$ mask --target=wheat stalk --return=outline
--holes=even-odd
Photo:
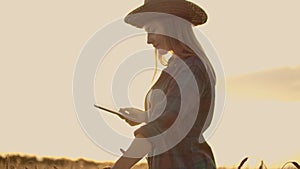
[[[287,162],[283,165],[281,169],[283,169],[287,164],[291,163],[298,169],[300,169],[300,165],[298,163],[294,161],[291,161]]]
[[[241,161],[241,162],[238,167],[238,169],[242,169],[241,168],[248,159],[248,157],[247,157],[245,158]]]

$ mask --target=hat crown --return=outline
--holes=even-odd
[[[144,0],[144,3],[154,2],[157,1],[158,2],[162,0]]]
[[[140,28],[148,21],[150,17],[145,17],[142,15],[134,15],[137,14],[147,13],[152,13],[153,17],[155,17],[156,13],[163,13],[172,15],[183,18],[191,23],[195,26],[203,24],[207,21],[207,15],[204,10],[197,5],[189,1],[185,0],[144,0],[144,5],[141,6],[130,12],[125,18],[125,22],[133,25]]]
[[[174,2],[175,1],[179,2],[177,1],[182,1],[182,2],[186,0],[145,0],[144,0],[144,4],[151,2],[151,3],[156,2],[158,2],[163,1],[172,3],[172,1]],[[177,2],[175,2],[175,3],[176,3]]]

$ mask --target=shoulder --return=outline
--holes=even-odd
[[[202,69],[206,68],[205,67],[203,63],[199,57],[197,56],[191,56],[185,59],[185,63],[191,67],[198,67]]]
[[[205,66],[201,60],[198,56],[192,56],[187,58],[186,57],[185,62],[192,71],[193,73],[198,74],[203,74],[205,76],[207,73],[206,68]]]
[[[198,56],[191,56],[183,59],[178,57],[176,57],[172,58],[172,60],[164,70],[162,70],[173,77],[176,76],[186,76],[191,73],[198,78],[205,77],[207,73],[206,70],[205,66],[202,62]]]

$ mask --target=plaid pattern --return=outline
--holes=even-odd
[[[153,156],[147,157],[149,168],[150,169],[216,169],[215,161],[210,146],[205,142],[200,144],[198,140],[202,130],[212,103],[213,98],[211,93],[213,89],[210,85],[210,81],[203,65],[202,62],[196,61],[197,57],[194,57],[185,62],[189,65],[190,69],[193,73],[198,85],[199,91],[202,91],[201,95],[199,111],[196,121],[190,131],[184,139],[174,147],[167,151],[161,154]],[[159,117],[136,130],[134,134],[141,134],[146,137],[152,137],[158,135],[168,129],[177,117],[180,106],[180,90],[175,80],[165,72],[163,71],[158,80],[151,89],[160,89],[166,94],[167,100],[167,104],[165,110]],[[149,104],[146,100],[145,107],[147,111],[148,104],[154,106],[160,103],[154,103],[161,100],[154,99]],[[161,142],[153,142],[149,139],[153,147],[167,141],[169,140],[161,140]],[[191,105],[198,104],[191,101]],[[178,71],[177,67],[175,67],[174,71]],[[168,67],[173,66],[170,62]],[[182,77],[188,76],[183,73]]]
[[[210,148],[207,144],[208,143],[201,143],[203,144],[198,144],[198,146],[195,145],[189,148],[194,149],[194,153],[188,150],[184,151],[177,147],[175,147],[172,149],[162,154],[156,156],[150,157],[147,158],[148,162],[149,169],[216,169],[215,161],[213,157],[212,152]],[[205,148],[206,150],[208,152],[205,152]]]

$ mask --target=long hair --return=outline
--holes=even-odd
[[[201,132],[203,132],[209,127],[212,121],[214,106],[215,92],[214,87],[216,84],[216,77],[214,69],[211,63],[207,57],[205,52],[196,37],[192,28],[192,24],[184,19],[171,15],[166,14],[162,14],[163,16],[153,20],[153,22],[150,22],[148,26],[152,27],[153,33],[164,35],[168,37],[169,44],[175,55],[182,57],[188,57],[192,55],[196,55],[201,61],[205,67],[206,71],[208,74],[212,88],[212,94],[211,107],[204,125]],[[154,80],[155,76],[157,72],[157,58],[163,66],[165,63],[162,56],[155,50],[155,58],[156,66],[152,80]],[[204,137],[200,134],[199,142],[203,142],[205,141]]]
[[[168,65],[167,60],[166,60],[164,55],[160,55],[157,49],[156,50],[155,48],[154,53],[155,67],[153,76],[151,82],[153,83],[154,80],[157,73],[158,61],[159,59],[160,64],[164,66],[167,66]]]
[[[216,77],[215,72],[212,65],[207,57],[205,52],[196,37],[192,28],[192,24],[184,19],[171,15],[166,14],[162,14],[163,16],[153,20],[147,24],[147,27],[151,27],[152,33],[156,33],[167,36],[170,45],[173,53],[182,57],[187,57],[191,55],[191,54],[195,55],[200,58],[204,65],[208,73],[211,80],[212,85],[214,86],[216,82]],[[154,53],[155,61],[155,67],[154,74],[152,80],[154,80],[157,73],[157,60],[159,60],[162,65],[167,66],[167,62],[164,57],[164,56],[159,54],[156,48]],[[181,48],[177,48],[179,43],[180,47]]]

